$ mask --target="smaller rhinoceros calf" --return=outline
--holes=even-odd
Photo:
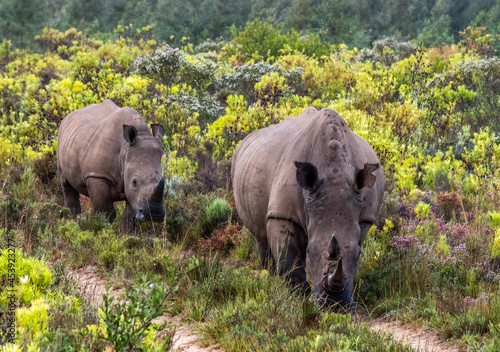
[[[57,161],[64,197],[64,205],[70,208],[75,216],[81,212],[79,193],[91,198],[92,211],[106,214],[111,222],[115,219],[116,213],[113,202],[126,200],[126,204],[121,223],[121,230],[125,232],[134,231],[137,221],[144,222],[149,221],[158,222],[163,221],[165,214],[163,204],[164,182],[161,169],[161,158],[163,154],[162,137],[165,129],[159,124],[152,124],[152,133],[138,112],[128,107],[121,108],[108,100],[98,104],[93,104],[75,111],[66,116],[60,125],[57,150]]]

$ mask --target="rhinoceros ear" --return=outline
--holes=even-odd
[[[161,140],[165,132],[164,127],[160,124],[152,124],[151,127],[152,133],[154,137],[158,137]]]
[[[133,145],[135,142],[137,135],[137,130],[135,126],[127,125],[123,125],[123,135],[125,140],[131,145]]]
[[[305,162],[301,162],[295,161],[296,171],[296,178],[299,185],[302,188],[309,191],[312,191],[316,189],[318,184],[318,174],[317,170],[315,166],[309,163]]]
[[[377,170],[380,166],[380,164],[367,164],[369,163],[365,164],[363,169],[357,171],[356,178],[356,186],[358,190],[360,190],[365,187],[369,188],[373,187],[374,184],[376,180],[376,176],[372,175],[373,172]]]

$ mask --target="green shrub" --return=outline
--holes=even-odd
[[[427,218],[430,212],[431,208],[430,204],[427,204],[423,202],[419,202],[415,208],[416,216],[417,214],[418,219],[423,220]]]
[[[139,275],[130,290],[126,290],[126,302],[122,303],[114,303],[114,297],[109,295],[109,284],[106,285],[107,293],[103,296],[102,317],[105,328],[105,335],[101,337],[111,343],[115,351],[132,351],[145,348],[146,343],[145,339],[150,332],[150,326],[156,331],[159,331],[165,328],[166,322],[159,324],[153,324],[152,320],[162,315],[170,305],[164,306],[172,292],[175,290],[174,284],[178,277],[171,277],[170,286],[167,290],[159,284],[159,278],[149,274],[145,275]],[[162,344],[162,349],[167,349],[172,342],[168,337]]]
[[[37,189],[35,189],[35,175],[31,167],[28,167],[22,174],[20,182],[16,183],[12,186],[15,199],[24,203],[33,204],[37,199]]]
[[[36,343],[42,338],[47,331],[47,322],[49,318],[48,312],[49,310],[49,304],[42,298],[31,301],[31,305],[29,308],[23,307],[16,309],[16,318],[19,325],[19,332],[21,336],[25,335],[30,340]]]
[[[500,257],[500,229],[498,229],[495,234],[491,246],[491,257],[494,258]]]
[[[269,59],[274,59],[279,55],[279,50],[283,48],[286,42],[286,38],[280,34],[281,26],[275,26],[271,23],[263,22],[260,18],[256,18],[255,20],[246,24],[244,28],[237,29],[233,26],[233,40],[239,48],[239,52],[257,61],[266,61]]]
[[[206,219],[208,223],[215,227],[221,223],[229,220],[232,212],[232,208],[225,200],[220,198],[216,198],[207,206],[206,211]]]
[[[500,228],[500,212],[496,211],[490,211],[488,214],[490,218],[490,226],[497,229]]]
[[[52,276],[46,264],[40,260],[28,257],[21,248],[10,247],[1,251],[0,262],[0,270],[2,287],[10,287],[12,290],[3,290],[0,294],[0,307],[6,307],[10,301],[10,293],[14,293],[15,301],[30,308],[31,301],[42,298],[52,282]],[[3,234],[5,230],[1,230],[0,234]],[[10,236],[13,236],[13,232],[10,232]]]
[[[99,255],[98,263],[102,265],[108,270],[112,270],[115,266],[117,258],[117,255],[113,252],[109,251],[105,251]]]

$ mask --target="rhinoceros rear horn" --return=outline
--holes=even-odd
[[[363,169],[357,171],[356,176],[356,186],[358,190],[359,190],[365,187],[370,188],[374,185],[376,180],[376,176],[372,175],[373,172],[377,170],[380,166],[380,164],[376,163],[378,164],[365,164]]]
[[[135,126],[127,125],[124,124],[123,127],[123,134],[124,138],[130,145],[134,144],[137,136],[137,130]]]
[[[164,127],[160,124],[152,124],[151,127],[152,132],[153,136],[158,138],[161,140],[165,132],[165,131]]]
[[[154,191],[153,192],[151,200],[154,202],[162,202],[163,200],[163,196],[164,192],[165,182],[164,178],[162,178],[155,187]]]

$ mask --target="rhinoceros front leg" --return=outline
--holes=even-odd
[[[136,214],[135,210],[133,208],[129,202],[127,200],[126,205],[126,206],[123,213],[120,224],[120,228],[121,232],[126,233],[133,233],[135,230],[137,225]]]
[[[267,223],[267,235],[271,252],[275,262],[279,274],[288,278],[293,285],[297,286],[301,286],[305,289],[310,289],[306,280],[305,261],[305,247],[302,242],[304,237],[303,230],[291,221],[280,219],[269,219]]]
[[[107,180],[98,178],[88,178],[86,182],[87,187],[92,204],[92,213],[102,213],[106,215],[111,223],[116,217],[116,211],[113,205],[113,202],[110,184]]]
[[[63,192],[64,202],[64,206],[69,208],[72,212],[74,216],[75,216],[81,213],[81,207],[79,199],[79,193],[63,176],[61,182]]]
[[[272,257],[272,254],[269,248],[268,241],[267,243],[267,238],[264,237],[264,240],[259,239],[259,237],[255,236],[256,238],[257,245],[261,264],[264,268],[268,269],[272,266],[274,266],[274,261]]]

